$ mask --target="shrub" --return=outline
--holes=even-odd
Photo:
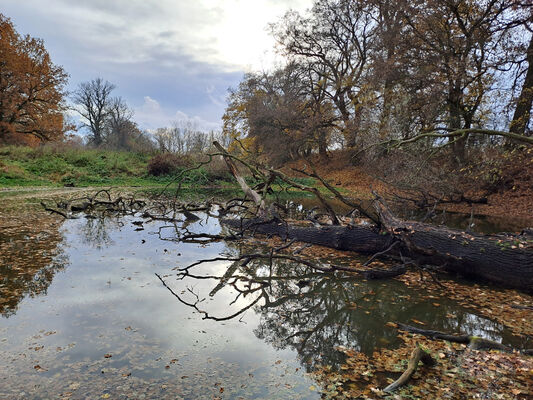
[[[148,174],[154,176],[158,176],[167,175],[175,172],[179,168],[187,167],[192,163],[189,157],[178,156],[174,154],[168,153],[162,153],[164,154],[159,154],[149,160],[147,168]]]

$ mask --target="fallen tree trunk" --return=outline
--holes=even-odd
[[[427,264],[442,265],[444,269],[456,272],[466,276],[477,278],[504,285],[521,289],[533,293],[533,248],[526,238],[514,235],[481,235],[413,221],[405,221],[397,219],[379,196],[376,196],[375,207],[386,230],[406,247],[410,256]]]
[[[376,228],[371,226],[300,226],[276,220],[266,221],[258,218],[249,220],[225,219],[221,221],[226,225],[239,230],[269,235],[276,235],[281,237],[324,246],[340,250],[369,254],[386,251],[396,239],[402,243],[395,248],[393,254],[398,251],[422,264],[442,265],[442,269],[459,273],[466,276],[520,289],[529,292],[533,292],[533,249],[515,244],[515,237],[488,236],[475,234],[414,222],[403,222],[403,226],[396,225],[385,234],[378,232]]]
[[[315,189],[304,187],[313,192],[328,211],[334,226],[321,226],[307,227],[291,225],[277,217],[274,213],[267,211],[264,197],[248,186],[233,162],[232,156],[218,143],[213,142],[223,156],[230,171],[240,185],[246,195],[253,199],[257,207],[257,218],[246,220],[225,220],[225,223],[237,229],[271,235],[277,235],[282,237],[343,250],[365,253],[385,253],[392,249],[398,254],[405,255],[414,260],[417,265],[431,264],[460,274],[527,291],[533,293],[533,247],[526,237],[511,236],[507,237],[484,236],[412,221],[404,221],[395,217],[383,200],[375,193],[374,207],[378,215],[379,227],[354,225],[341,226],[333,211],[323,196]],[[294,187],[302,189],[302,185],[295,183],[280,172],[266,167],[265,189],[277,177]],[[336,197],[343,196],[319,178]]]

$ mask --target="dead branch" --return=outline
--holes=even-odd
[[[449,132],[441,133],[435,131],[425,132],[408,139],[392,139],[371,144],[361,149],[351,157],[355,159],[361,154],[376,146],[390,148],[388,149],[399,148],[405,145],[413,143],[425,138],[436,139],[448,139],[448,141],[439,146],[441,148],[451,144],[458,139],[465,138],[472,134],[478,134],[492,136],[499,136],[508,138],[512,140],[532,145],[533,143],[533,137],[530,137],[510,132],[486,129],[474,128],[468,129],[460,129]]]
[[[433,330],[426,330],[400,323],[396,323],[398,329],[408,332],[422,335],[434,340],[443,340],[458,343],[467,344],[471,349],[478,350],[498,350],[506,352],[512,352],[514,349],[510,347],[494,341],[476,336],[466,335],[455,335]],[[524,354],[533,354],[533,349],[527,349],[523,350],[517,350]]]
[[[422,361],[424,365],[429,366],[433,366],[437,363],[428,352],[420,347],[421,346],[417,343],[415,348],[412,353],[406,369],[402,375],[394,382],[386,387],[383,391],[386,392],[393,392],[398,388],[406,384],[415,372],[417,368],[420,361]]]
[[[347,205],[359,211],[363,215],[378,225],[379,225],[379,220],[373,215],[364,208],[360,202],[356,202],[343,196],[336,188],[331,185],[321,176],[317,172],[315,167],[309,159],[308,162],[312,170],[312,174],[300,169],[292,168],[295,171],[305,175],[319,180],[325,188],[329,190],[338,200]]]
[[[50,212],[50,213],[54,213],[59,215],[66,219],[74,219],[78,217],[66,214],[65,212],[48,207],[44,202],[42,202],[40,203],[44,210]]]
[[[213,144],[222,154],[227,166],[231,173],[237,181],[245,194],[251,198],[255,202],[258,207],[258,215],[261,217],[266,217],[267,214],[265,204],[264,198],[257,193],[256,191],[249,187],[244,178],[240,174],[237,167],[233,161],[232,157],[229,154],[216,140]]]

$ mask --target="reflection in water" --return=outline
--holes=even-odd
[[[84,223],[81,224],[79,228],[80,236],[84,243],[88,244],[98,250],[113,245],[114,243],[110,236],[110,232],[119,229],[123,224],[121,218],[111,217],[96,217],[94,218],[86,218]]]
[[[428,327],[449,332],[463,331],[512,344],[515,339],[502,326],[475,314],[444,298],[428,301],[422,292],[395,281],[369,282],[343,275],[326,275],[287,261],[268,262],[253,260],[246,264],[221,261],[199,265],[179,281],[173,268],[182,267],[204,258],[268,251],[255,243],[185,243],[176,241],[185,231],[219,233],[222,229],[217,220],[198,213],[203,220],[185,225],[154,221],[143,223],[144,230],[138,232],[137,217],[67,220],[59,234],[59,223],[47,230],[36,222],[23,229],[19,224],[9,228],[4,220],[0,231],[2,314],[9,317],[0,320],[0,355],[0,398],[54,398],[63,393],[74,393],[73,398],[158,398],[211,399],[224,393],[228,398],[277,399],[316,399],[320,396],[308,388],[314,384],[301,370],[311,370],[318,364],[337,366],[345,359],[335,347],[344,346],[370,354],[374,349],[397,346],[396,330],[385,327],[388,321],[408,322],[413,318],[424,321]],[[156,273],[177,293],[199,302],[197,306],[213,315],[228,315],[249,305],[260,296],[258,303],[232,320],[220,322],[202,319],[203,314],[177,301],[158,281]]]
[[[59,232],[60,223],[56,219],[41,213],[33,214],[22,213],[15,215],[0,215],[0,315],[8,317],[16,313],[19,303],[27,296],[33,297],[46,294],[48,288],[57,272],[63,270],[68,261],[64,254],[57,248],[63,237]]]
[[[356,277],[318,273],[308,267],[283,260],[273,260],[272,265],[265,261],[255,260],[242,267],[236,262],[220,276],[188,272],[179,277],[188,280],[203,280],[207,277],[218,282],[208,296],[215,296],[224,285],[233,288],[234,299],[227,300],[228,308],[236,302],[241,311],[257,300],[257,296],[263,297],[253,309],[260,317],[259,325],[254,330],[255,335],[269,343],[276,349],[290,348],[297,351],[302,364],[309,371],[318,365],[330,365],[337,368],[344,360],[344,354],[335,349],[342,347],[352,348],[370,355],[377,349],[396,347],[400,344],[396,329],[386,327],[388,321],[408,323],[413,318],[423,321],[433,329],[449,332],[467,332],[506,343],[516,339],[499,324],[465,310],[446,298],[439,298],[437,306],[419,293],[399,282],[392,280],[385,282],[362,280]],[[250,253],[250,248],[240,248],[242,254]],[[249,297],[247,302],[237,302],[244,295]],[[199,299],[208,293],[197,293]],[[230,316],[235,310],[226,313]]]

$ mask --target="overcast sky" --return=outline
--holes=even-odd
[[[273,42],[266,29],[268,23],[274,22],[289,9],[303,11],[312,5],[312,0],[0,0],[0,12],[11,18],[19,33],[42,38],[55,63],[63,66],[70,75],[69,90],[73,90],[79,83],[99,76],[117,85],[114,94],[123,96],[135,110],[135,118],[142,128],[152,129],[170,124],[173,120],[189,118],[196,119],[204,129],[220,127],[228,88],[237,86],[244,72],[266,68],[273,64]]]

